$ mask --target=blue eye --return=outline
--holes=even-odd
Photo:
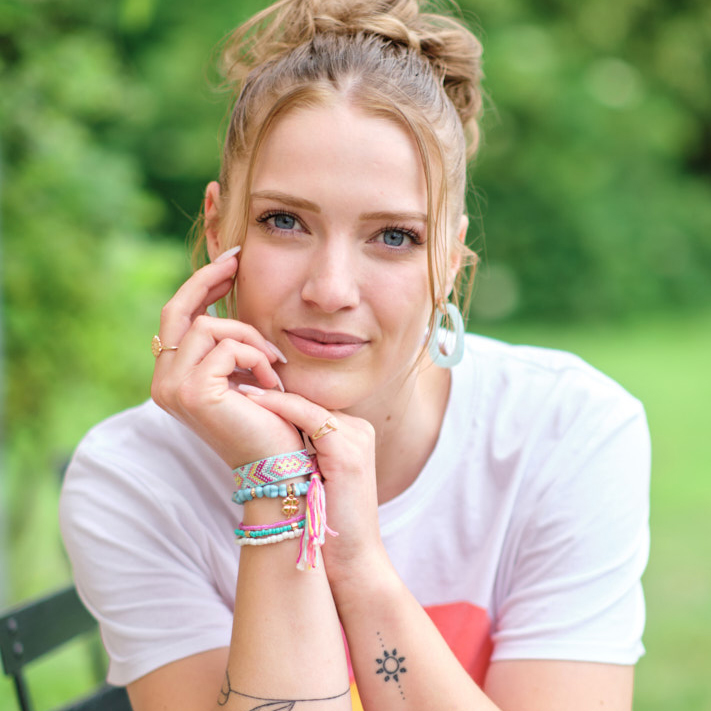
[[[388,229],[382,232],[384,243],[389,246],[396,247],[402,246],[405,240],[409,235],[398,229]]]
[[[278,229],[289,230],[293,230],[296,224],[296,219],[292,216],[288,214],[281,213],[273,216],[273,225]]]
[[[297,217],[287,212],[279,211],[270,211],[257,218],[257,222],[264,225],[269,231],[276,232],[294,232],[304,229],[301,223]]]
[[[409,228],[392,226],[384,228],[377,236],[376,241],[380,242],[390,249],[409,249],[424,244],[423,240],[417,232]]]

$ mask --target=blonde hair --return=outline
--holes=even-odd
[[[229,85],[234,86],[237,94],[225,141],[220,177],[221,195],[228,196],[235,164],[246,170],[245,193],[242,197],[242,215],[235,214],[220,227],[239,244],[244,240],[251,178],[259,149],[273,123],[286,112],[298,108],[321,106],[344,99],[367,114],[396,121],[415,138],[425,171],[428,201],[428,254],[433,312],[438,299],[444,296],[449,251],[454,248],[462,265],[476,264],[476,254],[457,240],[459,219],[465,211],[466,161],[475,153],[479,140],[478,118],[481,111],[481,43],[457,18],[440,13],[426,12],[418,0],[279,0],[236,29],[224,43],[220,67]],[[441,224],[451,236],[443,241],[437,236]],[[204,250],[204,233],[196,244],[196,254]]]

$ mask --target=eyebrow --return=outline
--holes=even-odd
[[[255,192],[251,194],[251,199],[270,199],[279,201],[286,205],[293,207],[305,209],[313,212],[320,213],[321,209],[318,205],[310,201],[285,193],[277,191],[271,191],[266,190]]]
[[[264,190],[251,193],[251,199],[269,199],[278,201],[288,206],[304,209],[317,213],[321,213],[320,207],[314,202],[285,193],[279,191]],[[425,213],[404,211],[378,211],[374,212],[361,213],[358,218],[363,221],[416,221],[427,224],[427,217]]]
[[[425,213],[417,212],[377,211],[379,212],[362,213],[359,217],[359,219],[364,221],[368,220],[385,221],[417,221],[427,224],[427,217]]]

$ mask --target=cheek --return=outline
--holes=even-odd
[[[241,255],[236,283],[236,300],[238,319],[257,326],[273,313],[277,305],[283,302],[295,289],[294,278],[294,265],[278,250],[269,250],[260,245],[245,246]]]
[[[380,316],[380,320],[389,332],[399,336],[398,340],[406,347],[419,347],[423,339],[426,330],[431,309],[429,290],[429,282],[427,273],[412,272],[400,275],[390,274],[384,279],[371,282],[371,302]]]

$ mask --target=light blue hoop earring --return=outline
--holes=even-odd
[[[434,364],[443,368],[450,368],[458,364],[462,359],[464,351],[464,325],[462,315],[454,304],[447,302],[446,311],[449,323],[454,327],[455,342],[450,354],[444,353],[440,342],[439,335],[444,313],[438,306],[434,324],[429,336],[427,345],[429,355]]]

